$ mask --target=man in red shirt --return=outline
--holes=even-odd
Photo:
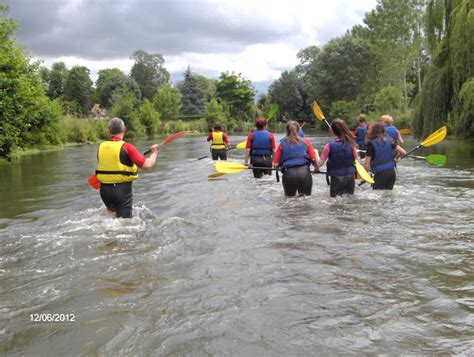
[[[141,155],[135,146],[123,140],[126,129],[123,120],[119,118],[113,118],[108,122],[109,134],[109,139],[100,144],[97,155],[98,159],[98,168],[96,171],[97,178],[101,183],[100,194],[109,214],[124,218],[132,218],[132,212],[133,197],[132,188],[132,182],[138,178],[138,167],[144,170],[150,170],[155,165],[159,146],[155,144],[150,147],[150,155],[147,159]]]

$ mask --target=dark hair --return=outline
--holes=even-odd
[[[122,119],[115,117],[110,120],[108,124],[109,133],[113,135],[121,133],[126,129],[125,124]]]
[[[339,118],[335,118],[331,123],[331,128],[334,134],[335,135],[340,138],[340,139],[343,143],[344,144],[348,142],[353,145],[355,145],[355,139],[354,134],[350,131],[345,122],[345,121]]]
[[[222,130],[222,127],[220,123],[215,123],[213,128],[216,130]]]
[[[298,122],[291,120],[287,123],[286,131],[287,129],[287,134],[288,142],[292,144],[298,144],[300,141],[299,131],[300,127]]]
[[[267,119],[265,118],[257,118],[255,121],[255,127],[256,125],[257,129],[261,129],[260,130],[264,128],[267,124]]]
[[[366,136],[368,141],[375,140],[373,139],[379,140],[383,140],[383,137],[386,136],[388,137],[386,133],[384,125],[380,122],[370,123],[369,125]],[[388,139],[392,140],[391,138]]]

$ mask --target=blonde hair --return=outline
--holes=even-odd
[[[387,115],[383,115],[380,117],[380,121],[384,123],[386,125],[392,125],[393,123],[393,117],[391,115],[385,114]]]
[[[291,120],[287,123],[287,134],[288,142],[291,144],[297,144],[300,142],[299,131],[300,127],[298,122]]]

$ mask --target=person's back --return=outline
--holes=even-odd
[[[274,135],[267,130],[267,118],[257,118],[255,121],[255,129],[250,132],[247,138],[246,147],[246,151],[244,157],[244,165],[248,166],[249,158],[252,166],[259,167],[269,168],[268,170],[262,169],[253,169],[254,178],[260,178],[264,175],[271,175],[272,159],[275,152],[275,142]]]
[[[355,187],[355,170],[354,162],[357,157],[354,136],[342,119],[337,118],[331,122],[331,129],[334,136],[334,140],[328,144],[326,144],[320,158],[318,152],[316,152],[316,163],[319,168],[327,161],[327,180],[330,187],[330,196],[333,197],[344,194],[353,194]]]
[[[214,130],[208,135],[207,141],[211,141],[211,147],[210,147],[212,155],[212,160],[227,160],[227,150],[230,146],[228,138],[226,133],[222,129],[221,125],[217,122],[214,126]]]
[[[398,144],[403,144],[403,140],[399,131],[393,124],[393,117],[389,115],[385,115],[381,116],[381,122],[383,123],[385,131],[390,138],[392,139],[395,144],[400,145]]]
[[[113,214],[117,217],[126,218],[131,218],[132,214],[133,193],[132,192],[132,182],[138,178],[138,167],[148,171],[155,165],[159,146],[155,144],[150,147],[151,156],[147,158],[143,157],[134,146],[124,141],[125,129],[125,123],[119,118],[114,118],[109,121],[109,140],[102,142],[99,146],[97,154],[98,162],[98,166],[96,172],[97,178],[100,182],[100,194],[109,214]]]
[[[301,195],[311,195],[312,189],[312,176],[309,168],[310,164],[315,162],[315,152],[309,139],[299,137],[299,124],[295,121],[290,121],[287,125],[287,135],[281,141],[275,154],[274,163],[275,169],[282,168],[283,177],[282,181],[284,190],[286,196],[295,196],[297,192]]]

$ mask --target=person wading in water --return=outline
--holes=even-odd
[[[330,188],[330,196],[333,197],[347,193],[353,195],[355,186],[355,170],[354,162],[357,157],[357,152],[354,137],[352,133],[342,119],[337,118],[331,122],[331,130],[334,136],[334,140],[330,143],[326,144],[320,158],[316,149],[316,162],[319,168],[327,161],[327,177]]]
[[[247,137],[246,150],[244,158],[244,165],[247,166],[250,157],[251,166],[272,168],[272,159],[275,153],[275,140],[274,135],[267,130],[267,118],[257,118],[255,122],[256,130],[252,130]],[[261,178],[263,174],[270,175],[272,171],[270,170],[253,169],[254,178]]]
[[[300,138],[299,133],[300,125],[295,121],[289,121],[287,125],[287,134],[281,141],[277,149],[274,160],[274,165],[275,169],[281,168],[283,175],[282,181],[284,190],[286,196],[295,196],[297,192],[301,195],[311,195],[312,189],[312,175],[309,167],[312,162],[316,168],[315,159],[315,152],[311,143],[307,138]]]
[[[212,160],[227,160],[227,150],[230,149],[230,145],[227,134],[224,131],[223,133],[221,124],[217,123],[213,126],[214,131],[210,132],[207,138],[207,141],[212,141],[211,148]]]
[[[375,184],[373,185],[373,189],[382,189],[392,190],[396,179],[396,174],[395,170],[396,164],[394,153],[399,152],[402,156],[406,154],[406,152],[403,148],[396,144],[387,134],[382,123],[369,124],[367,135],[367,149],[365,162],[364,166],[367,171],[371,171],[374,175]]]
[[[126,143],[123,139],[125,134],[126,128],[122,119],[118,118],[113,118],[108,122],[109,135],[109,139],[99,145],[97,156],[98,158],[98,167],[96,171],[97,178],[101,182],[100,193],[102,199],[107,209],[108,214],[115,217],[128,218],[132,218],[132,205],[133,201],[132,182],[138,178],[138,167],[144,170],[150,170],[155,165],[159,146],[155,144],[150,147],[150,156],[146,158],[140,154],[136,147],[129,143]]]

